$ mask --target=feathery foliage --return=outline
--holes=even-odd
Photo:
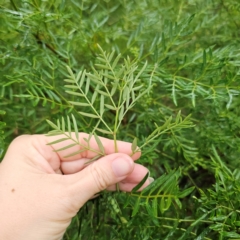
[[[95,139],[100,149],[94,161],[105,154],[98,136],[104,136],[115,140],[115,151],[117,151],[116,139],[132,142],[132,152],[142,150],[142,156],[138,163],[146,165],[155,181],[142,192],[137,192],[148,176],[130,193],[101,193],[100,197],[89,201],[80,211],[66,232],[64,239],[76,240],[81,239],[211,239],[240,239],[239,181],[240,121],[240,85],[240,45],[239,41],[240,13],[240,4],[235,0],[184,0],[94,1],[54,0],[45,1],[35,0],[15,1],[0,0],[0,132],[0,154],[1,158],[11,140],[20,134],[28,133],[48,133],[48,135],[66,135],[56,142],[71,140],[72,144],[63,149],[82,144],[78,140],[78,131],[89,132],[90,136],[80,150],[92,150],[88,143],[91,137]]]

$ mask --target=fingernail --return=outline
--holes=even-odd
[[[153,181],[154,183],[154,178],[150,177],[148,177],[148,178],[150,185]]]
[[[133,163],[131,159],[121,158],[116,158],[112,163],[112,169],[116,177],[121,177],[126,175],[131,172]]]

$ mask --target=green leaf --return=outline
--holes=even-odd
[[[115,110],[117,109],[113,106],[108,104],[104,104],[105,106],[106,107],[111,110],[117,111]]]
[[[119,81],[117,80],[116,79],[113,83],[113,85],[110,93],[112,97],[114,95],[117,89]]]
[[[122,105],[120,110],[119,113],[119,122],[121,122],[124,116],[124,106]]]
[[[109,55],[107,58],[108,58],[108,62],[112,62],[111,61],[115,53],[114,49]]]
[[[206,54],[206,50],[203,50],[203,69],[206,65],[207,59]]]
[[[123,91],[123,100],[126,100],[128,95],[129,95],[130,90],[128,90],[130,89],[126,86]]]
[[[75,81],[72,79],[64,79],[64,82],[75,84]]]
[[[92,158],[88,161],[84,164],[89,164],[97,160],[103,156],[101,155],[96,155],[96,156]]]
[[[235,232],[228,232],[225,231],[221,232],[221,235],[225,237],[231,238],[235,238],[239,239],[240,238],[240,234],[239,234]]]
[[[84,107],[89,106],[89,103],[78,102],[74,102],[70,101],[68,102],[73,105],[80,106]]]
[[[71,128],[71,124],[69,116],[67,116],[67,122],[68,132],[69,136],[71,136],[71,132],[72,132]]]
[[[61,103],[61,100],[55,92],[51,91],[47,91],[47,94],[48,92],[50,99],[52,96],[53,100],[54,100],[59,103]]]
[[[69,73],[73,80],[74,78],[75,80],[75,76],[73,72],[69,66],[66,66]]]
[[[130,199],[130,195],[128,194],[125,201],[124,202],[123,208],[125,208],[129,205]]]
[[[61,127],[60,121],[61,120],[57,119],[57,126],[59,130]]]
[[[137,198],[136,202],[135,203],[133,208],[132,215],[130,216],[134,217],[137,213],[139,211],[140,203],[140,198]]]
[[[181,201],[177,198],[175,198],[175,202],[179,208],[180,209],[182,209],[182,205]]]
[[[77,143],[74,143],[70,144],[64,147],[54,150],[54,152],[57,152],[65,150],[77,145],[79,145]]]
[[[209,228],[205,228],[202,233],[197,236],[194,240],[204,240],[206,239],[205,235],[206,237],[208,233],[209,234],[210,231],[211,233],[211,229]]]
[[[172,198],[173,197],[169,196],[165,199],[166,204],[165,205],[165,209],[163,210],[167,211],[170,207],[172,202]]]
[[[65,92],[71,95],[82,97],[84,97],[84,95],[80,93],[72,91],[68,91],[68,90]]]
[[[159,205],[161,213],[164,213],[165,211],[165,199],[163,196],[160,201],[160,205]]]
[[[151,206],[149,202],[147,202],[149,201],[145,202],[145,207],[147,211],[147,212],[150,216],[155,217],[153,208]]]
[[[117,54],[119,55],[117,56],[112,64],[112,69],[114,69],[119,61],[121,57],[121,54]]]
[[[208,214],[208,212],[204,214],[192,223],[191,226],[196,226],[201,220],[205,219]]]
[[[102,54],[103,55],[105,55],[105,53],[102,48],[98,43],[97,46],[98,48]]]
[[[106,155],[105,152],[104,146],[103,145],[101,141],[97,135],[95,134],[97,133],[94,133],[94,137],[96,141],[100,151],[101,151],[102,155]]]
[[[98,92],[96,91],[94,91],[93,96],[92,94],[91,104],[94,104],[95,101],[97,96],[98,96]],[[98,88],[98,87],[99,86],[95,87]]]
[[[126,109],[129,109],[130,99],[130,94],[127,94],[126,97]]]
[[[143,88],[143,85],[141,85],[136,87],[135,87],[131,90],[133,91],[137,91]]]
[[[133,154],[137,149],[137,138],[135,137],[132,143],[131,148]]]
[[[136,100],[134,91],[131,91],[131,97],[133,102]]]
[[[187,231],[184,231],[182,236],[178,238],[180,239],[177,240],[188,240],[190,235],[191,235],[191,233],[194,227],[192,226],[189,227],[185,230]]]
[[[173,101],[176,107],[178,105],[177,103],[176,92],[175,78],[172,86],[172,95]]]
[[[122,216],[120,216],[121,223],[123,224],[127,224],[129,222],[126,220],[127,219]]]
[[[234,224],[235,226],[240,227],[240,221],[235,221]],[[225,217],[226,219],[226,216]]]
[[[116,78],[116,77],[106,73],[102,73],[103,76],[108,79],[115,80]],[[107,71],[107,70],[106,69],[106,71]]]
[[[101,95],[100,100],[100,115],[102,116],[104,112],[104,97],[105,96]]]
[[[149,172],[147,172],[147,173],[141,181],[133,188],[131,192],[134,193],[138,191],[143,185],[147,180],[149,176]]]
[[[139,78],[143,72],[146,68],[148,63],[146,62],[148,61],[146,61],[142,68],[137,75],[134,80],[135,83]]]
[[[152,212],[154,217],[158,217],[158,199],[156,198],[155,197],[152,201]]]
[[[79,87],[75,85],[64,85],[65,88],[78,89],[79,89]]]
[[[85,95],[87,95],[89,90],[90,84],[90,80],[91,79],[87,78],[85,89]]]
[[[99,76],[94,75],[90,73],[87,73],[87,75],[90,79],[90,80],[99,85],[104,86],[105,86],[103,82],[102,82],[100,77],[99,79]]]
[[[85,81],[86,74],[86,70],[85,69],[82,73],[81,78],[79,84],[79,88],[82,88],[82,86]],[[80,74],[80,73],[79,72],[79,74]]]
[[[79,150],[74,152],[63,157],[66,158],[71,157],[83,152],[87,150],[85,149],[81,149]]]
[[[82,112],[78,112],[82,115],[90,118],[99,118],[99,116],[93,114]]]
[[[105,92],[101,90],[97,89],[94,90],[98,92],[98,93],[107,97],[109,97],[108,93]]]
[[[54,124],[54,123],[49,120],[46,120],[49,125],[54,129],[59,130],[58,126]]]
[[[79,141],[79,134],[76,120],[73,114],[72,115],[72,119],[75,133],[76,140]]]
[[[49,131],[46,135],[47,136],[54,136],[61,135],[64,133],[60,130],[51,130],[53,131]]]
[[[88,137],[89,138],[83,138],[84,140],[87,144],[88,148],[90,147],[90,141],[93,135],[93,133],[90,133]]]
[[[62,131],[65,132],[65,121],[63,117],[62,118]]]
[[[104,69],[111,70],[109,66],[101,64],[95,64],[95,66],[101,69]]]
[[[163,174],[163,175],[156,179],[155,180],[152,184],[148,186],[144,189],[143,188],[142,194],[147,194],[150,190],[150,193],[157,189],[159,189],[160,186],[165,182],[167,177],[169,177],[165,174]]]
[[[77,74],[76,80],[75,78],[76,82],[78,82],[82,74],[82,71],[78,71],[80,72]]]
[[[178,198],[183,198],[189,195],[195,188],[194,186],[189,188],[188,188],[183,191],[179,194],[178,193]]]
[[[211,220],[214,221],[222,221],[228,218],[228,216],[224,215],[220,215],[212,217],[211,216]]]
[[[68,140],[70,139],[68,138],[60,138],[60,139],[47,143],[47,145],[51,145],[61,142]]]
[[[112,135],[113,133],[109,131],[99,128],[96,128],[96,130],[102,133]]]
[[[177,179],[179,176],[177,171],[176,173],[169,176],[161,186],[158,190],[159,192],[163,192],[167,194],[170,193],[171,193],[171,189],[176,188],[177,184]]]

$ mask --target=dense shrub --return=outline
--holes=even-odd
[[[65,235],[66,239],[240,239],[240,171],[239,164],[240,142],[240,98],[240,41],[240,3],[235,0],[145,0],[133,1],[51,0],[47,1],[35,0],[0,0],[0,132],[0,156],[2,158],[10,141],[20,134],[46,133],[55,127],[55,134],[62,131],[64,122],[74,129],[104,136],[133,142],[133,152],[136,140],[142,151],[142,157],[139,162],[149,167],[155,182],[142,193],[111,193],[103,192],[99,198],[89,201],[74,220]],[[116,92],[111,93],[115,87]]]

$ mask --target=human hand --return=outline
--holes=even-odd
[[[39,240],[50,240],[61,239],[71,220],[85,203],[97,193],[105,189],[111,190],[115,190],[116,183],[119,183],[119,188],[123,191],[129,191],[141,181],[148,171],[146,168],[133,162],[141,156],[140,152],[135,153],[131,158],[131,144],[126,142],[118,141],[118,153],[114,153],[114,141],[104,138],[100,138],[107,155],[88,165],[84,164],[96,154],[90,151],[85,151],[80,154],[67,158],[62,157],[80,149],[80,146],[76,146],[69,149],[58,152],[52,151],[66,145],[68,141],[51,146],[46,144],[60,137],[47,137],[43,135],[24,135],[17,138],[11,143],[7,152],[0,166],[0,223],[1,227],[0,232],[0,239],[10,240]],[[91,148],[98,150],[98,145],[92,137],[90,143]],[[82,144],[86,144],[83,139],[89,136],[84,133],[80,133],[79,138]],[[142,187],[146,186],[151,182],[150,178]]]

